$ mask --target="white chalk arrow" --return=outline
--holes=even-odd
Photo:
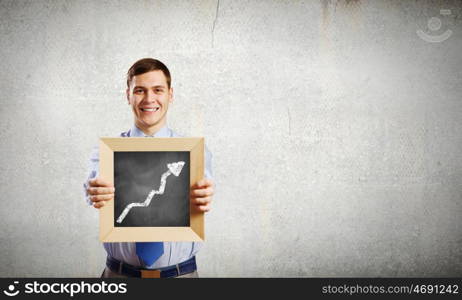
[[[182,169],[185,163],[186,162],[180,161],[179,162],[167,164],[167,166],[172,173],[177,177],[178,177],[181,172]]]
[[[158,190],[152,190],[148,195],[145,201],[138,203],[136,202],[128,204],[120,215],[116,221],[117,223],[121,223],[129,212],[131,208],[136,207],[145,207],[149,206],[152,199],[154,195],[161,195],[164,193],[166,182],[167,177],[172,174],[177,177],[178,177],[181,171],[186,162],[180,161],[176,162],[167,164],[169,170],[162,174],[160,182],[160,186]]]

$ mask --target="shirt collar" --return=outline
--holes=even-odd
[[[169,137],[171,136],[170,131],[170,129],[165,125],[161,128],[152,136],[147,135],[135,125],[134,124],[130,131],[130,136],[133,137]]]

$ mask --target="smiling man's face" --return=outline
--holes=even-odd
[[[173,89],[168,87],[166,76],[164,74],[161,70],[156,70],[134,76],[127,91],[127,97],[129,105],[131,106],[134,114],[135,121],[135,125],[147,135],[152,135],[166,124],[167,113],[169,104],[173,102]]]

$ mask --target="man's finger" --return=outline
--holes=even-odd
[[[210,204],[206,204],[208,205],[196,206],[196,207],[199,211],[203,212],[207,212],[210,211]]]
[[[92,187],[113,187],[113,185],[109,182],[99,177],[97,178],[92,179],[89,181],[89,185]]]
[[[207,179],[203,178],[205,179],[202,179],[195,184],[195,187],[199,187],[197,188],[204,187],[209,187],[213,185],[213,182],[211,180]]]
[[[211,202],[212,200],[212,198],[210,197],[202,197],[200,198],[194,198],[190,199],[192,200],[191,202],[196,205],[205,205]]]
[[[191,196],[198,197],[203,197],[212,196],[213,194],[213,188],[211,187],[207,187],[209,188],[201,189],[193,189],[191,192]]]
[[[93,206],[98,209],[104,206],[105,202],[97,202],[96,204],[95,202]]]
[[[111,194],[112,194],[115,192],[115,188],[113,187],[90,187],[88,190],[88,194],[93,195]]]
[[[94,195],[90,197],[90,200],[93,202],[107,201],[113,199],[114,194],[107,194],[103,195]]]

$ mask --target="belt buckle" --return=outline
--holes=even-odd
[[[162,271],[156,270],[146,270],[144,269],[139,271],[141,271],[141,278],[160,278],[161,272]]]

